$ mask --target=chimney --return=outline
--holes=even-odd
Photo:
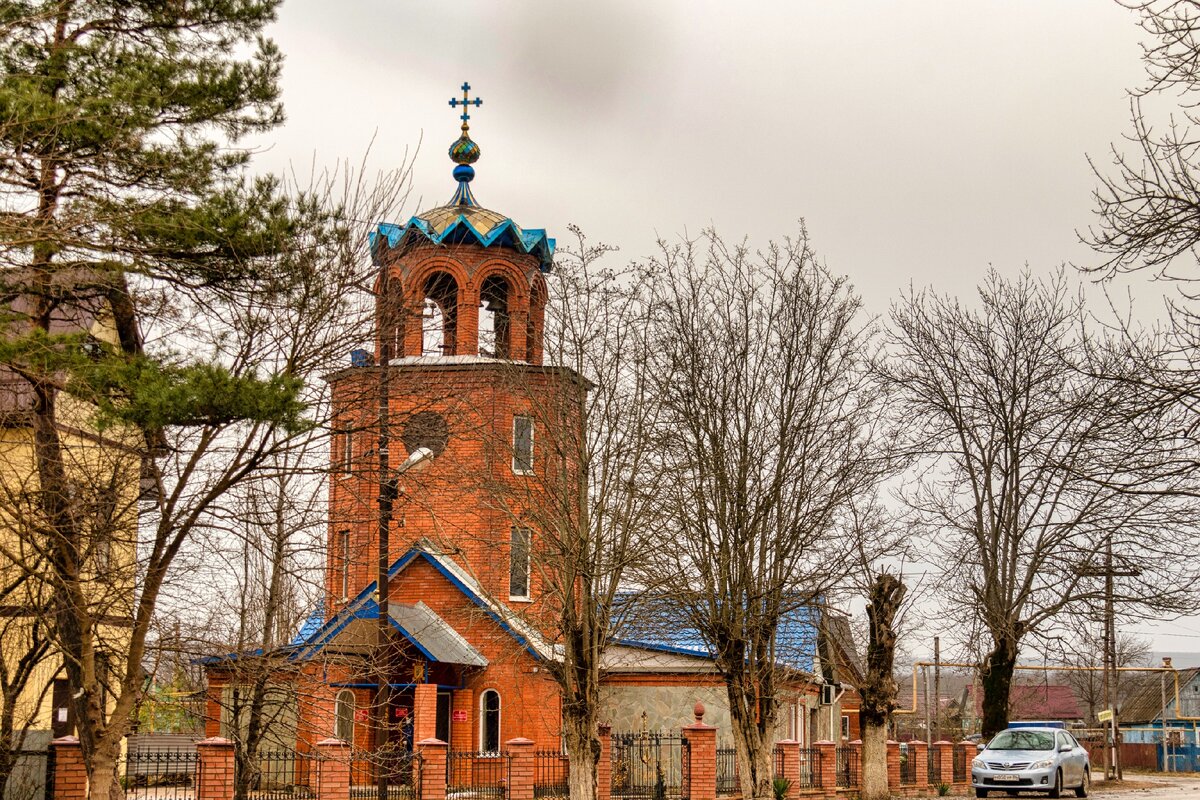
[[[1162,669],[1172,669],[1172,657],[1164,656],[1162,659]]]

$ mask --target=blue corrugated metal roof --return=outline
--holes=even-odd
[[[296,634],[289,644],[295,646],[303,644],[317,632],[324,623],[325,619],[324,607],[323,603],[318,603],[302,623],[298,629]]]
[[[615,602],[621,616],[628,618],[621,623],[616,642],[624,645],[709,658],[713,656],[713,649],[703,635],[693,626],[688,623],[686,611],[666,598],[648,598],[638,593],[627,593],[618,597]],[[784,614],[776,633],[777,662],[782,665],[807,672],[813,672],[816,655],[820,614],[819,608],[811,606],[800,606]]]

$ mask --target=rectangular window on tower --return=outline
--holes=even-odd
[[[533,474],[533,418],[526,416],[515,416],[513,422],[513,458],[512,467],[514,472],[518,474]]]
[[[341,530],[338,534],[338,544],[340,559],[340,574],[341,596],[343,601],[348,600],[350,577],[350,534],[349,530]]]
[[[530,599],[530,551],[531,533],[530,529],[514,527],[511,531],[510,548],[510,599]]]
[[[351,423],[345,423],[341,432],[341,470],[344,474],[348,474],[352,473],[354,456],[353,445],[353,429]]]

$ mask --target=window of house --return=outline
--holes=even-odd
[[[510,586],[509,591],[510,599],[528,599],[530,587],[530,551],[531,531],[527,528],[513,527],[510,533]]]
[[[336,738],[348,743],[353,743],[354,729],[355,701],[353,692],[347,689],[339,692],[336,698],[335,717],[335,727],[334,734]]]
[[[350,474],[353,469],[353,460],[354,456],[353,445],[353,430],[350,422],[343,425],[341,440],[341,471],[346,474]]]
[[[841,718],[841,738],[848,740],[850,737],[850,717],[844,714]]]
[[[513,458],[512,467],[514,472],[520,474],[533,474],[533,418],[526,416],[515,416],[513,422]]]
[[[343,600],[348,598],[349,593],[350,573],[350,530],[341,530],[338,534],[338,542],[340,558],[341,582],[341,596]]]
[[[481,696],[480,733],[480,751],[487,753],[498,753],[500,749],[500,695],[494,690],[490,689],[483,692]]]

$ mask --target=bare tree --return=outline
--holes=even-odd
[[[850,500],[869,491],[886,469],[872,437],[879,412],[867,368],[869,337],[859,317],[860,303],[846,282],[820,266],[802,229],[798,238],[753,254],[744,245],[730,246],[710,231],[698,241],[665,248],[657,262],[662,277],[655,283],[650,368],[661,416],[656,437],[662,494],[655,521],[661,538],[650,550],[654,558],[653,573],[682,614],[707,644],[726,686],[744,797],[772,797],[772,758],[780,689],[802,660],[776,637],[781,625],[818,601],[847,574],[857,556],[844,515]]]
[[[911,292],[893,306],[888,359],[880,373],[891,388],[903,446],[918,460],[917,481],[905,497],[931,530],[930,547],[945,568],[944,587],[961,601],[949,606],[967,610],[962,622],[983,633],[983,732],[987,736],[1006,726],[1009,689],[1020,646],[1027,637],[1041,635],[1063,611],[1095,604],[1103,597],[1104,551],[1111,546],[1118,570],[1130,576],[1143,569],[1143,578],[1121,580],[1116,594],[1126,609],[1188,608],[1189,568],[1161,556],[1169,546],[1161,532],[1190,523],[1191,510],[1170,494],[1178,479],[1163,470],[1157,435],[1150,435],[1134,383],[1106,378],[1107,364],[1128,361],[1123,343],[1098,339],[1085,329],[1083,305],[1060,271],[1045,280],[1025,274],[1012,282],[991,273],[979,290],[980,308],[971,310],[954,298]]]
[[[570,761],[569,784],[571,800],[595,798],[599,743],[600,686],[606,649],[620,633],[622,620],[631,607],[621,599],[631,567],[644,557],[647,520],[656,488],[652,479],[654,432],[658,419],[646,364],[651,344],[646,289],[653,277],[647,268],[634,265],[612,268],[605,258],[611,247],[590,243],[578,228],[572,228],[578,245],[557,251],[554,271],[545,283],[544,369],[558,376],[558,389],[550,392],[523,362],[514,362],[503,378],[506,395],[513,398],[536,432],[538,480],[514,482],[506,477],[485,481],[483,496],[514,527],[530,531],[530,540],[510,554],[518,582],[526,566],[538,600],[523,615],[530,626],[545,633],[556,654],[544,664],[561,691],[562,737]],[[496,452],[511,453],[511,439],[487,443]],[[462,475],[462,484],[479,487],[481,476]]]
[[[1061,663],[1078,669],[1061,671],[1056,676],[1056,680],[1070,687],[1087,711],[1086,724],[1090,727],[1098,727],[1097,712],[1104,709],[1109,702],[1105,692],[1102,660],[1103,644],[1102,638],[1092,633],[1093,629],[1084,624],[1080,629],[1078,637],[1065,643],[1068,648]],[[1146,665],[1150,655],[1149,641],[1131,634],[1119,634],[1116,645],[1116,668],[1131,667]],[[1117,683],[1113,693],[1118,699],[1118,706],[1123,707],[1129,682],[1122,678],[1127,675],[1119,670],[1112,673],[1112,677]],[[1093,620],[1091,625],[1099,625]]]

